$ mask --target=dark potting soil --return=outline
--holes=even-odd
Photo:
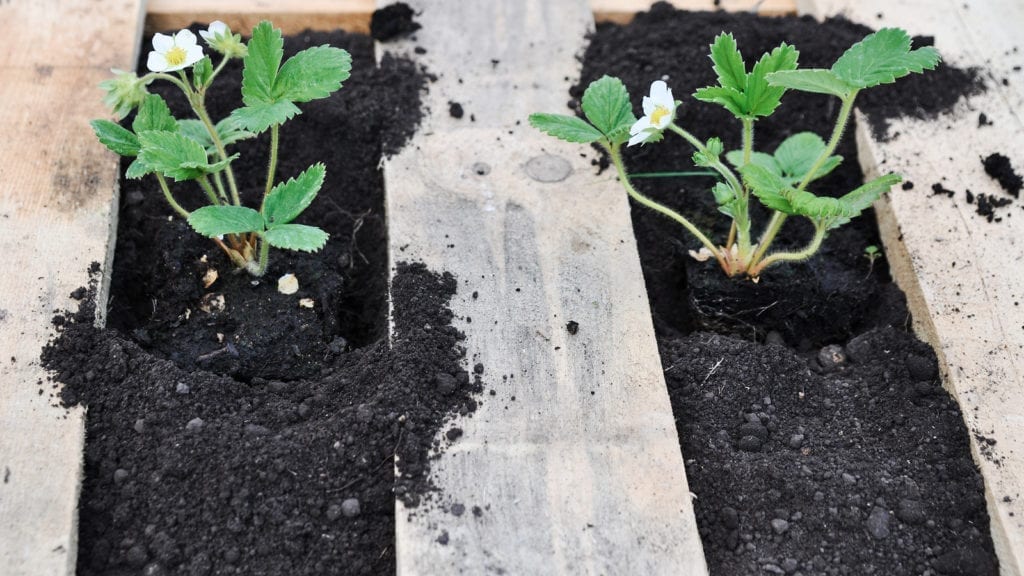
[[[633,220],[655,325],[706,555],[713,574],[978,574],[996,574],[982,484],[969,452],[968,437],[958,406],[941,387],[934,351],[907,332],[910,320],[903,293],[891,282],[884,257],[869,260],[864,249],[880,244],[872,212],[831,233],[819,255],[802,264],[770,268],[758,282],[725,279],[714,262],[698,263],[686,254],[698,246],[675,223],[634,204]],[[626,26],[600,24],[584,56],[584,71],[569,106],[576,109],[585,85],[604,74],[621,77],[637,105],[653,80],[665,79],[681,104],[678,122],[701,138],[721,136],[730,150],[739,146],[740,125],[722,108],[693,100],[692,91],[715,82],[707,48],[720,31],[732,32],[748,62],[785,40],[799,48],[802,67],[829,66],[844,50],[871,30],[836,18],[820,24],[807,17],[762,19],[746,14],[681,12],[661,3]],[[981,88],[974,73],[942,66],[937,70],[867,92],[857,101],[879,132],[889,119],[909,113],[930,119],[948,109],[961,95]],[[789,92],[774,115],[757,123],[755,145],[769,151],[792,133],[808,130],[828,136],[838,109],[835,99]],[[723,240],[729,223],[717,213],[708,190],[713,179],[638,179],[634,183],[646,194],[676,209]],[[693,169],[690,150],[669,138],[668,143],[629,148],[624,157],[632,173]],[[812,188],[818,194],[841,195],[863,183],[851,129],[838,150],[847,162]],[[803,246],[810,237],[811,227],[790,217],[775,245],[780,249]],[[753,229],[759,233],[768,215],[758,209]]]
[[[313,255],[274,251],[266,279],[233,274],[225,256],[170,215],[153,181],[124,181],[112,287],[107,330],[94,328],[95,292],[75,291],[83,300],[79,311],[55,317],[58,336],[43,352],[43,363],[63,386],[59,402],[87,406],[85,475],[80,502],[78,574],[394,574],[394,498],[415,506],[430,492],[428,454],[453,414],[473,412],[481,376],[461,369],[465,352],[446,303],[456,290],[455,278],[433,274],[421,265],[399,263],[391,287],[394,328],[389,346],[387,320],[387,258],[380,157],[399,148],[419,122],[424,77],[411,62],[386,59],[376,68],[370,38],[356,35],[308,33],[285,40],[286,52],[326,43],[348,49],[354,58],[352,77],[333,98],[303,105],[303,114],[282,128],[279,179],[289,178],[316,161],[327,162],[327,184],[299,222],[321,226],[332,235],[325,250]],[[234,163],[247,204],[255,205],[265,168],[266,138],[239,144],[243,157]],[[238,104],[238,66],[227,68],[208,104],[216,119]],[[301,288],[295,295],[279,294],[275,279],[287,271],[298,275]],[[186,207],[199,206],[200,195],[182,186],[176,190]],[[184,102],[168,93],[173,110],[184,118]],[[205,289],[203,279],[210,268],[218,270],[218,279]],[[305,297],[313,300],[312,309],[299,306]],[[402,478],[394,477],[396,455]]]

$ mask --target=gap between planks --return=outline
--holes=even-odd
[[[1024,23],[1024,5],[1015,0],[910,0],[896,5],[886,0],[801,0],[801,9],[818,17],[839,14],[874,27],[901,26],[913,34],[932,35],[945,61],[962,68],[978,66],[987,85],[987,92],[960,100],[953,112],[933,120],[897,119],[888,129],[898,136],[884,142],[874,139],[863,116],[858,118],[858,142],[861,164],[867,178],[886,172],[899,172],[915,185],[910,191],[896,187],[876,205],[880,230],[894,278],[906,293],[916,332],[936,349],[944,384],[961,407],[970,438],[971,449],[984,480],[992,536],[1003,576],[1020,576],[1024,567],[1024,369],[1024,220],[1020,198],[996,212],[1004,221],[989,224],[965,199],[967,190],[997,198],[1008,197],[998,184],[984,173],[980,160],[995,151],[1009,156],[1017,173],[1024,172],[1024,79],[1019,67],[1024,63],[1024,55],[1018,52],[1019,32]],[[953,199],[933,195],[930,187],[936,182],[956,192]],[[994,125],[980,127],[978,117],[983,111]]]
[[[350,32],[369,33],[371,14],[377,8],[374,0],[241,0],[149,0],[145,29],[147,36],[159,31],[183,28],[194,22],[208,22],[219,19],[225,22],[235,31],[248,31],[261,20],[270,19],[287,34],[295,34],[307,29],[326,30],[341,28]],[[669,0],[671,4],[681,9],[702,10],[752,11],[765,16],[796,14],[797,0],[721,0],[716,4],[715,0]],[[647,10],[655,0],[591,0],[590,5],[597,22],[629,23],[636,12]]]

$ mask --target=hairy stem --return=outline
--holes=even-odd
[[[753,149],[754,125],[754,118],[742,118],[742,124],[743,128],[742,137],[743,163],[748,164],[750,163]]]
[[[778,252],[770,255],[749,270],[749,274],[755,278],[767,267],[780,262],[797,262],[805,260],[811,257],[820,247],[827,231],[827,227],[820,223],[815,223],[816,231],[810,243],[804,248],[796,252]]]
[[[142,77],[142,80],[146,80],[159,79],[166,80],[174,84],[184,92],[187,97],[191,98],[193,91],[188,85],[187,80],[183,81],[177,77],[164,73],[149,73]]]
[[[616,144],[606,148],[618,173],[620,179],[629,196],[639,203],[660,213],[678,222],[702,243],[715,257],[724,268],[726,266],[722,254],[706,235],[684,217],[673,210],[648,198],[637,191],[631,183],[627,172],[623,163],[620,151],[620,145]]]
[[[829,157],[833,155],[844,133],[850,118],[857,92],[855,89],[846,98],[842,99],[842,105],[829,141],[823,151],[798,185],[797,190],[804,190],[813,179],[814,175],[820,170]],[[757,250],[751,261],[755,268],[762,269],[766,266],[757,264],[764,256],[787,217],[785,213],[775,211],[762,237]]]
[[[227,63],[230,59],[229,57],[225,56],[218,65],[213,71],[208,81],[207,86],[212,84],[217,75],[221,72]]]
[[[746,191],[733,171],[723,164],[719,158],[711,161],[710,167],[719,173],[733,190],[737,197],[743,201],[744,210],[737,211],[734,220],[737,241],[741,259],[745,259],[750,252],[749,221],[746,206]],[[669,129],[682,137],[703,154],[707,152],[706,146],[698,139],[687,131],[674,124],[670,124]],[[730,238],[734,235],[731,227]],[[726,245],[727,249],[731,246],[731,242]]]
[[[208,197],[212,205],[217,206],[221,205],[221,202],[213,188],[207,175],[203,174],[197,181]]]
[[[263,200],[263,202],[270,193],[274,185],[274,181],[278,158],[279,136],[279,127],[278,123],[271,126],[271,135],[270,154],[268,166],[268,170]],[[261,213],[262,211],[262,202],[261,204]]]
[[[187,210],[186,210],[175,200],[163,175],[159,173],[154,173],[163,192],[165,199],[177,213],[187,220],[190,214]]]
[[[206,128],[222,161],[227,159],[226,149],[206,109],[202,94],[190,99],[194,111]],[[224,171],[226,175],[231,195],[231,200],[235,206],[241,205],[238,189],[231,165],[227,164]]]
[[[269,251],[270,245],[264,238],[260,238],[260,245],[259,258],[258,262],[250,262],[246,269],[252,275],[256,277],[262,277],[265,273],[267,269],[269,260]]]

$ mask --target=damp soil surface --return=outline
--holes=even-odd
[[[871,211],[830,235],[819,255],[804,263],[769,269],[758,282],[725,279],[713,262],[698,263],[687,252],[698,247],[676,224],[634,203],[633,220],[665,372],[675,413],[702,540],[712,574],[886,574],[996,575],[982,482],[969,453],[968,436],[958,406],[942,387],[934,351],[913,336],[904,296],[890,279],[884,257],[867,259],[864,248],[881,245]],[[621,77],[637,104],[653,80],[664,79],[682,103],[677,122],[703,139],[720,135],[729,150],[739,147],[740,125],[726,110],[692,99],[694,89],[715,83],[707,48],[719,31],[732,31],[748,62],[785,40],[799,48],[801,67],[826,67],[870,29],[842,20],[816,21],[796,17],[764,19],[745,14],[683,12],[659,4],[627,26],[600,24],[584,56],[582,78],[568,105],[576,110],[585,85],[605,74]],[[888,120],[908,114],[931,119],[947,111],[961,95],[983,89],[974,72],[941,66],[935,71],[866,92],[858,101],[878,137],[899,138],[888,132]],[[771,150],[794,132],[809,130],[828,137],[839,107],[833,98],[789,92],[774,115],[757,123],[756,147]],[[634,180],[641,191],[679,211],[723,242],[728,222],[714,208],[707,177]],[[670,135],[666,143],[629,148],[624,157],[632,173],[693,170],[690,150]],[[862,184],[851,128],[837,151],[848,161],[812,188],[819,195],[841,195]],[[791,217],[775,245],[779,248],[799,248],[811,237],[811,227]],[[758,234],[768,215],[755,210],[753,231]],[[914,45],[930,44],[933,39],[918,37]],[[917,191],[930,194],[924,182]]]
[[[387,247],[380,158],[399,149],[418,124],[424,75],[410,62],[385,58],[378,68],[369,37],[339,33],[305,33],[285,40],[286,53],[326,43],[348,49],[354,55],[352,76],[334,97],[304,105],[302,114],[282,128],[279,179],[291,177],[318,160],[327,163],[327,184],[298,222],[320,226],[332,235],[325,250],[313,255],[273,251],[268,276],[260,280],[232,272],[226,257],[169,213],[154,180],[124,181],[110,301],[106,303],[108,329],[94,328],[96,287],[76,291],[81,309],[55,317],[58,335],[43,353],[44,364],[63,387],[54,404],[87,407],[84,480],[80,502],[78,574],[252,574],[394,574],[394,498],[415,506],[431,493],[428,453],[454,414],[473,412],[481,377],[463,370],[462,335],[452,327],[447,301],[456,292],[455,278],[432,273],[420,265],[399,263],[392,283],[393,333],[388,342]],[[261,138],[237,146],[243,157],[234,164],[246,202],[253,206],[261,190],[268,141]],[[215,119],[239,104],[239,67],[228,66],[207,101]],[[200,206],[200,191],[182,185],[173,189],[187,208]],[[288,272],[299,277],[298,293],[279,294],[276,278]],[[178,117],[185,117],[184,101],[167,90],[167,98]],[[402,479],[394,478],[397,455]]]

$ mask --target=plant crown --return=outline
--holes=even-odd
[[[90,123],[101,143],[119,155],[132,158],[125,177],[137,179],[152,173],[170,206],[199,234],[210,237],[238,268],[260,277],[267,269],[270,247],[311,252],[322,249],[329,235],[320,228],[292,223],[315,199],[325,179],[325,166],[320,162],[284,182],[276,182],[280,125],[301,112],[297,104],[330,96],[350,76],[351,58],[347,51],[325,45],[306,49],[283,62],[283,40],[281,31],[265,20],[255,27],[248,43],[219,21],[199,33],[210,49],[222,56],[216,68],[188,29],[171,36],[155,34],[147,65],[150,72],[140,77],[133,73],[114,70],[115,77],[100,84],[106,93],[104,100],[120,120],[135,112],[130,128],[102,118]],[[240,154],[228,154],[228,146],[270,130],[269,158],[265,185],[258,210],[243,205],[231,164]],[[241,93],[243,106],[215,123],[204,106],[207,92],[228,61],[237,57],[243,60]],[[184,93],[194,113],[194,119],[176,119],[161,96],[148,93],[146,87],[156,79],[172,83]],[[173,196],[168,182],[195,182],[204,193],[208,204],[188,211]]]
[[[679,104],[663,81],[656,81],[642,103],[644,117],[635,118],[628,91],[619,79],[605,76],[589,84],[581,103],[584,119],[574,116],[540,113],[530,115],[530,124],[548,134],[568,142],[596,144],[608,153],[630,198],[677,221],[703,245],[700,251],[690,253],[699,259],[714,258],[728,276],[746,275],[756,280],[765,268],[779,263],[802,261],[816,253],[828,232],[854,219],[902,178],[896,174],[886,174],[842,195],[818,195],[808,190],[809,185],[833,171],[844,159],[834,154],[851,115],[855,98],[861,90],[894,81],[909,74],[934,69],[941,58],[932,46],[911,50],[911,38],[903,29],[888,28],[872,33],[848,49],[829,69],[798,69],[798,50],[784,42],[748,68],[732,34],[722,33],[715,38],[710,54],[718,84],[698,89],[693,96],[698,100],[723,106],[741,122],[742,148],[725,152],[721,139],[700,140],[674,122]],[[661,142],[667,130],[685,139],[694,150],[693,163],[719,179],[710,190],[720,211],[733,221],[725,244],[718,245],[680,213],[641,194],[633,185],[622,159],[621,146]],[[828,142],[812,132],[799,132],[787,138],[771,153],[754,150],[754,122],[773,114],[787,89],[839,97],[842,106]],[[773,241],[788,216],[802,216],[814,224],[815,234],[806,248],[791,252],[768,252]],[[773,213],[758,241],[752,241],[749,205],[751,195]],[[694,172],[668,172],[640,176],[694,175]]]

